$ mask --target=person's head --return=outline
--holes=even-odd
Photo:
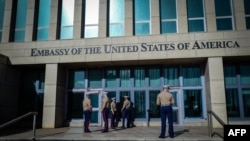
[[[124,96],[124,98],[125,100],[129,98],[129,96]]]
[[[114,101],[115,103],[116,99],[115,96],[114,98],[113,96],[112,101]]]
[[[103,97],[108,97],[108,92],[103,92]]]
[[[163,90],[168,91],[170,90],[170,86],[168,85],[163,85]]]

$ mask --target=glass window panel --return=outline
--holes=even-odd
[[[83,98],[83,93],[69,93],[68,96],[68,118],[70,119],[74,118],[75,119],[82,119],[83,117],[82,100],[83,102],[84,96]]]
[[[39,7],[38,23],[38,27],[49,27],[50,19],[50,14],[51,10],[50,12],[51,4],[51,0],[40,0]]]
[[[232,19],[230,18],[224,18],[222,19],[216,19],[217,25],[217,30],[232,30]]]
[[[109,90],[108,95],[109,98],[111,103],[111,100],[114,96],[116,99],[116,92],[114,91],[115,92],[110,92]]]
[[[227,116],[232,117],[239,117],[240,115],[239,110],[240,112],[239,107],[238,91],[237,89],[226,89],[226,104],[227,112]]]
[[[64,26],[73,25],[74,13],[74,9],[75,1],[73,0],[63,0],[62,9],[61,25]]]
[[[203,0],[187,0],[187,8],[188,18],[204,17],[202,16],[204,16],[203,9]]]
[[[91,94],[90,97],[91,103],[93,108],[98,108],[99,106],[99,94]]]
[[[60,38],[63,39],[69,39],[73,38],[73,27],[71,26],[67,27],[61,27]]]
[[[98,24],[99,16],[99,0],[86,0],[85,15],[85,25],[88,24]]]
[[[168,21],[166,22],[162,22],[162,33],[176,33],[177,31],[176,25],[176,21]]]
[[[135,3],[135,21],[139,21],[150,20],[150,5],[149,0],[136,0],[134,1]]]
[[[27,0],[18,0],[17,4],[17,8],[16,21],[16,27],[15,27],[16,29],[25,28],[26,26],[26,22],[27,6]]]
[[[244,5],[245,13],[246,15],[250,15],[250,0],[244,0]]]
[[[215,0],[215,7],[216,13],[216,17],[221,16],[231,16],[231,0]]]
[[[148,23],[136,23],[135,30],[135,34],[138,35],[148,35],[150,32],[150,24]]]
[[[37,40],[41,41],[42,40],[47,40],[49,35],[49,29],[38,29],[37,34]]]
[[[4,15],[5,4],[5,0],[0,0],[0,31],[3,29],[3,25]],[[0,35],[1,36],[1,32]],[[1,41],[1,38],[0,39]]]
[[[141,68],[135,68],[134,71],[134,86],[137,87],[141,87],[145,86],[145,69]]]
[[[250,17],[246,17],[246,28],[249,29],[250,29]]]
[[[172,105],[176,107],[178,106],[177,103],[178,105],[177,92],[175,91],[173,92],[169,92],[172,94],[175,101],[176,102]]]
[[[184,90],[184,98],[185,114],[185,118],[191,118],[202,117],[202,101],[201,90]]]
[[[2,32],[0,30],[0,43],[2,39]]]
[[[149,101],[150,111],[149,116],[153,118],[159,118],[160,116],[160,110],[157,106],[156,103],[157,99],[157,95],[161,92],[158,90],[154,91],[149,91]]]
[[[131,77],[130,69],[123,68],[125,69],[120,69],[120,86],[123,87],[130,87],[130,75]]]
[[[135,98],[134,97],[135,101],[135,117],[138,118],[145,118],[146,116],[146,104],[145,95],[145,91],[135,91],[135,96],[134,94]]]
[[[160,1],[161,3],[161,17],[162,21],[164,19],[176,19],[177,15],[176,17],[176,0],[162,0]]]
[[[166,67],[168,68],[164,68],[164,77],[163,75],[164,79],[164,84],[166,84],[172,86],[179,86],[179,75],[178,68],[176,67]]]
[[[15,38],[14,36],[15,42],[23,42],[25,39],[25,30],[16,30],[15,33]]]
[[[236,85],[237,81],[236,74],[236,67],[231,65],[228,65],[224,67],[225,84],[228,85]]]
[[[90,122],[93,123],[98,123],[98,117],[99,111],[92,111],[91,113]]]
[[[149,86],[152,87],[157,87],[161,85],[160,80],[160,69],[158,68],[150,68],[149,71]]]
[[[120,36],[124,35],[124,24],[116,23],[118,24],[110,24],[109,31],[109,36]]]
[[[244,112],[245,117],[250,117],[250,89],[242,89],[243,98],[243,102]]]
[[[86,26],[85,29],[85,37],[87,38],[98,37],[98,26]]]
[[[250,65],[241,65],[240,68],[240,74],[241,84],[244,85],[250,85]]]
[[[202,20],[189,20],[188,23],[188,28],[189,32],[195,32],[204,31],[204,21]]]
[[[116,87],[116,76],[117,78],[116,74],[116,70],[114,69],[107,69],[106,72],[106,87],[109,87],[107,88],[112,87]]]
[[[109,14],[110,18],[110,23],[124,22],[124,9],[125,7],[124,0],[110,0],[110,5],[109,12],[110,10]]]
[[[103,72],[102,74],[102,69],[92,69],[88,71],[88,81],[89,79],[88,83],[89,81],[88,87],[93,88],[102,88],[102,81],[103,75],[102,77]]]
[[[182,71],[183,79],[183,85],[186,86],[201,86],[201,80],[200,75],[201,77],[201,72],[200,67],[183,67]]]

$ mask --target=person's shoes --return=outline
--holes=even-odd
[[[166,138],[163,136],[159,136],[159,138]]]
[[[115,129],[115,127],[110,127],[113,129]]]
[[[90,133],[92,131],[88,130],[86,131],[84,132],[86,133]]]
[[[125,129],[125,126],[121,126],[122,129]]]
[[[169,136],[170,138],[174,138],[174,136]]]
[[[106,130],[102,130],[102,133],[109,132]]]

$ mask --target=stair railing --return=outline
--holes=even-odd
[[[219,118],[219,116],[211,110],[212,111],[207,111],[208,115],[208,128],[209,138],[213,137],[214,134],[218,134],[219,135],[218,133],[214,132],[213,131],[213,126],[212,115],[224,128],[224,125],[226,125],[224,121],[221,120],[221,118]],[[225,138],[223,136],[220,137]]]
[[[36,117],[38,114],[38,112],[30,112],[26,114],[25,114],[10,121],[1,125],[0,124],[0,129],[8,126],[17,122],[18,121],[19,121],[32,115],[33,115],[33,140],[35,140],[36,136]]]

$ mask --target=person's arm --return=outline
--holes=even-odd
[[[157,102],[156,100],[157,105],[158,105],[162,104],[160,102],[160,97],[158,93],[157,98]]]

